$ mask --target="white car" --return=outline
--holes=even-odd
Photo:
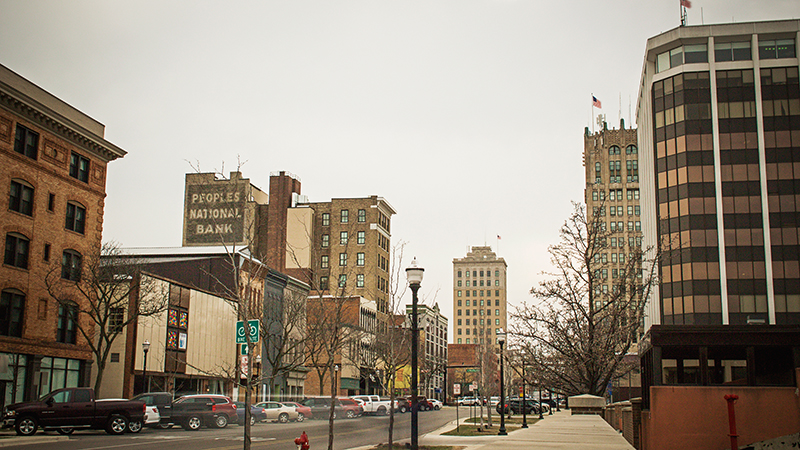
[[[474,397],[463,397],[458,400],[458,404],[464,406],[480,405],[481,402],[478,398]]]
[[[149,426],[153,426],[157,425],[160,421],[160,415],[158,411],[157,406],[153,405],[154,406],[145,406],[145,411],[143,421],[132,421],[128,423],[128,432],[133,433],[139,433],[144,425]]]
[[[443,403],[439,400],[437,399],[429,398],[428,401],[433,405],[433,409],[435,410],[439,410],[443,407]]]

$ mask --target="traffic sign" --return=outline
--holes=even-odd
[[[459,383],[457,383],[453,385],[453,394],[456,395],[460,395],[461,393],[461,384]]]
[[[257,343],[259,340],[259,332],[260,324],[258,319],[254,319],[247,322],[249,329],[249,339],[251,343]],[[245,333],[245,326],[244,321],[237,321],[236,326],[236,344],[243,344],[247,342],[247,339]]]

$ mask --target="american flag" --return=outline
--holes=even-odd
[[[683,7],[687,8],[691,8],[691,1],[689,0],[680,0],[680,5]]]
[[[592,96],[592,106],[597,108],[602,109],[601,102],[594,96]],[[681,0],[684,1],[686,0]]]
[[[501,240],[501,236],[499,235],[497,235],[497,239],[500,240]]]

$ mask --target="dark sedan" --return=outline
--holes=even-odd
[[[250,424],[252,425],[258,422],[262,422],[266,420],[266,413],[263,407],[261,407],[251,404],[251,411]],[[237,417],[237,425],[245,425],[245,402],[233,402],[236,407]]]

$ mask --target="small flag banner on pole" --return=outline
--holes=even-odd
[[[598,109],[602,109],[601,102],[594,96],[592,96],[592,106],[598,108]]]
[[[691,8],[691,1],[689,0],[680,0],[680,5],[683,7],[687,8]]]

